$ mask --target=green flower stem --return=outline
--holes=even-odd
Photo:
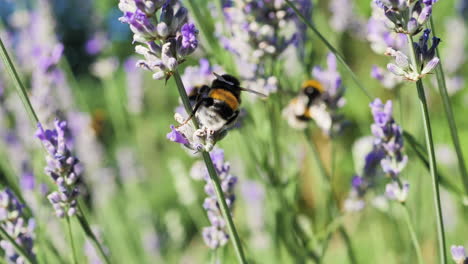
[[[219,178],[217,174],[210,156],[208,152],[204,151],[203,150],[202,155],[210,177],[213,183],[217,198],[217,199],[220,204],[220,208],[224,218],[226,221],[230,236],[232,240],[233,244],[239,263],[245,264],[247,261],[243,251],[241,241],[239,237],[230,212],[225,199],[221,186]],[[176,69],[173,74],[179,93],[187,113],[192,113],[192,108],[182,81],[180,75]],[[197,120],[194,118],[191,120],[197,129],[199,126]]]
[[[8,233],[3,227],[4,226],[0,226],[0,236],[7,240],[13,245],[16,250],[17,253],[22,256],[27,263],[32,264],[36,264],[37,262],[35,258],[27,253],[24,248],[17,243],[14,238],[11,237]]]
[[[100,253],[101,258],[106,264],[110,264],[111,262],[109,258],[108,254],[106,254],[101,244],[93,232],[85,216],[84,212],[81,207],[80,203],[78,203],[78,208],[79,214],[77,214],[78,222],[79,220],[80,225],[88,238],[90,239],[96,249],[98,249],[99,255]]]
[[[435,68],[439,91],[441,96],[444,108],[445,113],[449,126],[452,140],[455,150],[457,156],[459,169],[461,174],[462,181],[465,189],[465,192],[468,196],[468,174],[458,134],[458,132],[452,108],[451,103],[447,90],[445,77],[442,65],[442,61],[439,61],[439,65]],[[436,34],[432,16],[431,15],[430,22],[430,27],[434,36],[436,36]],[[436,56],[440,59],[441,57],[438,48],[436,48]]]
[[[401,204],[404,212],[406,222],[410,233],[413,245],[415,248],[416,253],[418,261],[418,264],[423,264],[424,262],[421,251],[421,248],[411,219],[408,208],[407,207],[405,204]]]
[[[74,264],[78,264],[74,242],[72,230],[69,216],[66,216],[66,223],[69,237],[72,256],[72,261]]]
[[[338,199],[334,194],[332,185],[331,180],[331,176],[329,176],[319,155],[319,152],[315,143],[310,137],[310,130],[308,127],[305,131],[305,136],[310,147],[312,151],[315,162],[319,168],[319,172],[322,178],[327,185],[327,190],[331,197],[331,198],[335,200],[335,208],[332,210],[339,210],[339,203]],[[343,225],[343,224],[340,220],[338,230],[344,241],[347,249],[349,258],[351,263],[356,264],[358,263],[355,255],[350,237]],[[326,240],[327,241],[324,247],[324,251],[322,253],[322,258],[324,254],[327,247],[328,242],[331,237],[331,233]],[[331,217],[333,215],[331,211],[330,213]]]
[[[434,202],[436,213],[437,229],[439,248],[439,252],[441,263],[446,264],[445,234],[443,220],[440,198],[439,187],[439,180],[437,174],[437,169],[435,157],[435,153],[433,141],[432,130],[430,122],[429,114],[424,88],[421,79],[416,82],[421,108],[423,118],[426,142],[429,161],[430,172],[432,179]],[[409,47],[413,65],[415,70],[418,70],[416,58],[416,54],[413,43],[412,36],[407,35]]]
[[[364,87],[355,74],[351,69],[347,63],[345,61],[343,57],[333,46],[317,29],[311,22],[305,18],[293,3],[289,0],[285,0],[288,5],[293,9],[296,14],[302,21],[304,23],[312,30],[314,34],[318,36],[319,38],[327,47],[337,58],[343,66],[349,73],[355,83],[368,98],[371,101],[372,97],[368,90]]]
[[[3,63],[9,74],[12,79],[13,79],[16,90],[24,106],[27,111],[30,118],[35,125],[40,122],[37,116],[27,95],[27,92],[25,88],[22,83],[18,73],[4,45],[0,37],[0,55],[3,61]]]

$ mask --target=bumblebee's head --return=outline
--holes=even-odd
[[[240,84],[239,80],[233,76],[228,74],[223,74],[215,79],[212,83],[212,89],[223,89],[229,91],[235,95],[238,100],[239,100],[241,91]]]
[[[315,80],[308,80],[303,83],[302,88],[303,93],[307,95],[310,99],[314,99],[320,96],[324,91],[324,89],[321,83]]]

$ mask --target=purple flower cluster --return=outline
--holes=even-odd
[[[432,71],[438,65],[439,60],[435,55],[435,49],[441,40],[433,36],[431,46],[428,45],[430,30],[425,29],[418,43],[412,43],[415,50],[415,61],[412,60],[413,56],[406,55],[404,50],[398,47],[392,47],[392,43],[388,43],[385,54],[394,58],[396,63],[391,63],[387,65],[388,70],[395,75],[409,81],[417,81]],[[386,19],[384,22],[389,31],[405,34],[409,38],[417,34],[422,31],[432,12],[433,5],[437,0],[420,0],[416,1],[396,0],[375,0],[377,6],[383,9]],[[411,48],[409,51],[413,52]]]
[[[387,48],[386,54],[395,58],[395,63],[389,63],[387,66],[388,70],[395,75],[400,76],[408,80],[412,81],[416,81],[428,74],[437,66],[439,62],[439,58],[435,56],[435,51],[440,41],[440,39],[436,37],[433,37],[431,46],[429,48],[428,42],[430,35],[430,29],[426,29],[421,37],[420,36],[419,42],[413,44],[416,54],[416,69],[413,64],[413,63],[407,55],[400,51],[395,50],[391,48]],[[419,69],[423,69],[420,72]]]
[[[398,177],[407,164],[408,158],[403,151],[403,129],[393,120],[393,112],[392,101],[387,101],[384,105],[380,99],[375,99],[370,105],[371,111],[375,122],[370,126],[375,139],[374,144],[377,148],[381,149],[385,154],[380,163],[384,173],[391,178],[395,182],[387,184],[386,191],[387,197],[391,199],[396,199],[401,202],[405,202],[409,189],[409,184],[405,183],[401,184],[399,177]]]
[[[468,261],[468,259],[465,248],[463,246],[459,246],[453,245],[451,248],[452,259],[457,263],[455,264],[466,264]]]
[[[46,174],[51,177],[57,186],[57,190],[48,195],[48,198],[55,210],[57,216],[61,218],[65,216],[74,216],[77,212],[77,198],[79,194],[78,187],[78,182],[80,175],[79,160],[73,156],[69,147],[71,138],[68,135],[67,122],[57,120],[54,122],[55,128],[52,130],[44,130],[40,123],[36,135],[42,142],[48,153],[47,158],[46,156],[47,165],[45,169]]]
[[[393,181],[386,185],[385,194],[388,199],[392,200],[396,200],[402,203],[405,202],[409,192],[409,184],[405,181],[402,182],[399,176],[401,172],[407,164],[408,158],[403,151],[403,129],[393,120],[393,112],[392,101],[387,101],[384,105],[378,97],[370,105],[371,111],[373,116],[374,122],[371,126],[371,130],[373,135],[373,145],[372,150],[365,156],[365,163],[362,174],[354,176],[351,183],[352,188],[348,198],[345,203],[345,207],[350,211],[357,211],[362,209],[365,204],[363,198],[367,191],[377,183],[377,177],[381,171]]]
[[[396,32],[407,34],[414,35],[420,32],[432,13],[432,5],[438,1],[434,0],[420,0],[416,1],[398,0],[376,0],[376,4],[384,10],[385,15],[391,23],[389,23],[391,28]]]
[[[207,213],[211,226],[203,228],[203,237],[207,246],[213,249],[224,246],[228,242],[229,236],[227,232],[225,220],[222,215],[213,184],[206,170],[203,177],[206,182],[205,188],[205,192],[208,196],[204,201],[203,206]],[[232,211],[235,199],[234,189],[238,180],[236,176],[230,174],[230,164],[224,161],[224,151],[220,149],[215,149],[210,154],[218,176],[221,182],[221,187],[229,209]]]
[[[34,259],[36,255],[33,253],[34,237],[34,220],[30,218],[27,222],[23,215],[23,206],[10,189],[7,188],[0,192],[0,224],[6,231],[16,242],[20,246],[21,246],[30,257]],[[4,251],[8,263],[15,263],[19,264],[26,263],[26,260],[17,252],[12,243],[7,240],[0,240],[0,246]]]
[[[158,79],[168,78],[170,75],[184,59],[184,57],[192,53],[198,47],[197,30],[194,24],[187,22],[187,9],[181,5],[179,1],[153,0],[120,0],[119,7],[124,14],[119,21],[129,24],[130,28],[134,34],[133,41],[141,44],[136,46],[136,52],[144,56],[145,59],[137,62],[137,66],[144,68],[153,72],[153,78]]]

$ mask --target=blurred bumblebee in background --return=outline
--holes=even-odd
[[[291,100],[287,107],[283,110],[282,114],[290,126],[296,129],[305,129],[309,124],[311,120],[314,120],[318,127],[319,127],[324,131],[329,131],[332,125],[332,117],[327,109],[327,106],[323,99],[324,89],[323,85],[319,82],[315,80],[308,80],[304,82],[298,95]]]

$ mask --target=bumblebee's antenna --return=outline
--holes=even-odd
[[[268,96],[264,94],[247,88],[245,88],[238,86],[239,89],[243,91],[249,92],[265,98]],[[235,84],[229,81],[228,81],[222,76],[214,72],[213,73],[216,77],[219,80],[226,83],[227,84],[234,86]]]

